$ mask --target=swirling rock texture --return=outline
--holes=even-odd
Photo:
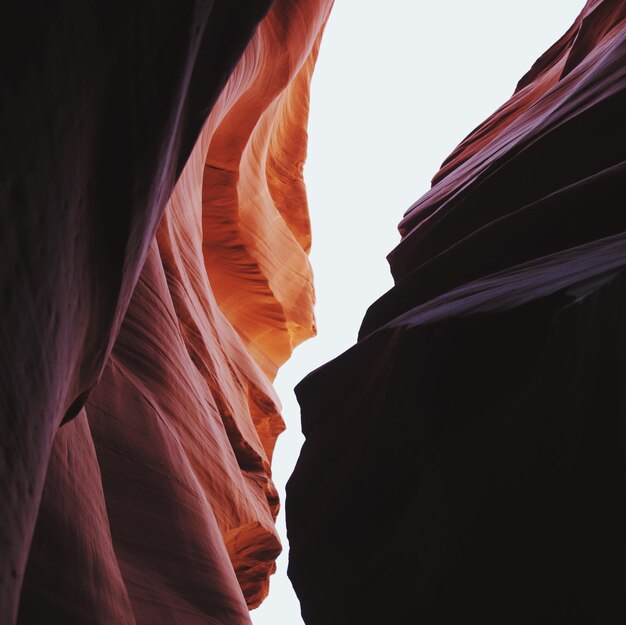
[[[249,624],[248,609],[263,600],[280,546],[273,524],[279,505],[270,470],[273,445],[283,426],[271,379],[298,343],[314,333],[312,278],[307,258],[310,236],[302,166],[305,157],[309,83],[331,0],[226,1],[77,3],[6,3],[0,10],[3,83],[0,88],[1,212],[2,357],[0,364],[0,608],[3,624]]]
[[[569,31],[532,66],[508,101],[458,146],[434,178],[432,189],[409,209],[400,225],[402,241],[389,257],[396,285],[367,311],[356,346],[308,376],[297,389],[306,441],[287,491],[287,518],[291,549],[289,573],[299,596],[306,625],[357,623],[622,623],[626,618],[626,513],[624,419],[626,280],[626,131],[626,3],[620,0],[590,0]]]

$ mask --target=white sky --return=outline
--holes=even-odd
[[[511,96],[517,82],[539,56],[567,30],[584,4],[583,0],[455,0],[436,2],[417,0],[337,0],[326,29],[312,85],[308,159],[305,171],[313,233],[312,261],[316,283],[318,337],[300,346],[279,374],[276,383],[288,429],[279,439],[272,467],[283,505],[278,524],[284,547],[266,602],[251,614],[254,625],[302,625],[298,601],[286,574],[288,549],[284,521],[284,486],[294,467],[303,440],[300,430],[300,412],[292,389],[308,373],[353,345],[367,307],[393,285],[385,257],[399,240],[396,227],[406,209],[426,191],[441,162],[467,134]]]

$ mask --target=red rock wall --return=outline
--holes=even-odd
[[[21,54],[28,62],[25,70],[7,72],[13,94],[3,93],[3,105],[17,118],[12,99],[28,103],[36,76],[61,77],[30,109],[36,117],[9,135],[17,147],[20,130],[28,138],[15,153],[29,165],[2,174],[15,214],[5,214],[2,231],[14,233],[1,274],[3,289],[11,289],[1,331],[9,349],[1,366],[3,419],[0,536],[2,548],[0,613],[13,624],[19,597],[18,623],[134,624],[249,623],[248,608],[263,600],[280,546],[273,524],[279,504],[269,468],[276,437],[284,427],[270,379],[298,343],[314,333],[312,278],[307,258],[310,236],[302,167],[305,156],[309,82],[331,0],[277,1],[254,32],[269,3],[146,3],[120,13],[81,5],[49,16],[45,6],[35,10],[29,26],[34,36],[47,25],[49,33],[33,52],[17,36],[28,28],[26,12],[7,16],[17,30],[4,41],[10,60]],[[32,380],[27,396],[18,382],[27,370]],[[37,138],[38,113],[46,126]]]
[[[287,521],[291,548],[289,569],[307,625],[392,622],[449,623],[616,623],[626,620],[626,512],[624,427],[626,238],[626,126],[626,1],[590,0],[568,32],[536,62],[510,99],[458,146],[434,178],[432,189],[409,209],[400,225],[402,241],[389,257],[396,285],[367,310],[357,345],[306,378],[297,389],[306,441],[287,490]]]

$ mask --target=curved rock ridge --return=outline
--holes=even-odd
[[[295,346],[315,333],[313,310],[314,296],[311,269],[308,260],[311,238],[303,170],[306,153],[309,86],[318,51],[322,28],[331,5],[330,1],[312,2],[281,2],[281,9],[272,11],[262,23],[242,60],[240,78],[225,90],[218,105],[225,108],[218,127],[208,123],[200,140],[207,143],[202,194],[202,222],[204,259],[211,285],[219,305],[263,371],[273,380],[279,366],[287,360]],[[229,105],[237,91],[243,94]]]
[[[3,146],[28,162],[0,174],[16,214],[3,214],[2,233],[13,233],[15,244],[3,246],[2,288],[11,295],[3,312],[3,342],[9,347],[1,364],[3,418],[0,535],[2,549],[0,611],[7,624],[69,623],[78,625],[251,623],[248,610],[264,600],[281,546],[273,524],[280,505],[269,468],[275,441],[284,426],[271,380],[294,346],[314,333],[312,277],[308,260],[310,233],[302,169],[306,151],[309,83],[332,0],[140,3],[121,14],[84,5],[52,16],[44,4],[33,8],[30,24],[21,9],[1,10],[16,29],[3,40],[9,62],[26,59],[26,74],[6,73],[13,94],[1,93],[7,120],[19,119]],[[12,101],[27,103],[39,75],[52,82],[43,99],[30,103],[32,129]],[[30,33],[49,32],[32,50],[24,48]],[[23,394],[23,372],[29,371],[32,391]]]
[[[409,209],[400,225],[401,244],[388,256],[396,285],[367,310],[357,345],[304,379],[297,389],[306,441],[287,489],[287,520],[290,543],[290,573],[307,625],[394,622],[454,623],[477,619],[484,623],[618,623],[626,619],[626,543],[623,530],[626,514],[624,423],[626,224],[623,201],[626,191],[626,5],[622,0],[589,0],[572,27],[523,77],[511,99],[467,137],[444,163],[429,192]]]

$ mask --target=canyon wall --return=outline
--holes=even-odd
[[[250,623],[248,611],[264,599],[280,544],[273,524],[279,505],[269,466],[276,438],[284,427],[271,379],[299,342],[315,334],[308,212],[302,173],[305,156],[309,85],[331,0],[228,1],[224,2],[54,3],[1,8],[3,86],[0,94],[3,161],[12,165],[1,170],[2,304],[0,526],[0,613],[7,624],[63,623],[81,625]]]
[[[624,413],[626,369],[626,125],[626,1],[589,0],[574,24],[523,76],[513,96],[459,145],[434,177],[431,190],[408,210],[400,225],[402,240],[388,258],[396,285],[367,310],[356,346],[306,377],[297,388],[306,440],[287,490],[287,522],[291,548],[289,573],[298,594],[307,625],[358,623],[618,623],[626,620],[626,515]]]

